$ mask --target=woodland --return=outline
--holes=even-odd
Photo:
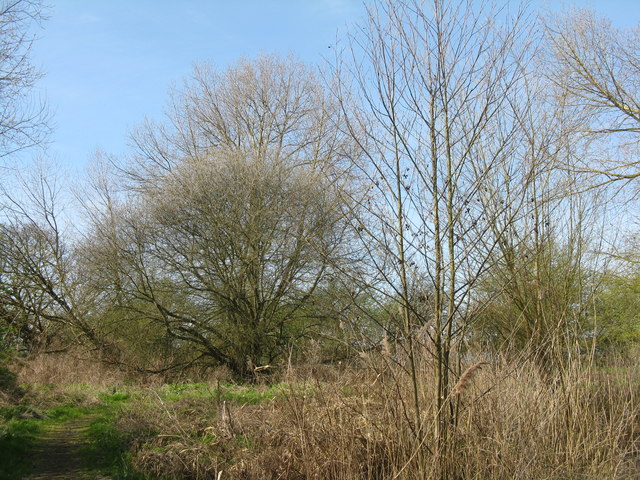
[[[610,21],[582,8],[549,14],[514,2],[502,6],[468,0],[375,0],[367,5],[366,16],[339,40],[325,65],[265,53],[221,69],[202,63],[169,94],[165,118],[145,121],[130,133],[130,152],[123,157],[97,151],[85,175],[71,184],[43,152],[30,164],[14,164],[13,156],[42,149],[52,124],[47,107],[29,101],[29,92],[41,74],[29,62],[29,25],[41,19],[42,5],[36,1],[3,2],[0,17],[0,407],[0,478],[20,478],[30,472],[25,460],[47,430],[72,419],[87,419],[80,456],[113,478],[372,479],[637,479],[640,462],[640,272],[638,206],[640,187],[640,29],[617,29]]]

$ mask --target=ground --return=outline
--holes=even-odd
[[[43,433],[38,436],[32,454],[32,473],[25,478],[29,480],[49,480],[78,479],[93,480],[110,478],[89,469],[82,454],[83,449],[88,446],[87,431],[90,423],[94,416],[87,415],[75,418],[47,427]]]

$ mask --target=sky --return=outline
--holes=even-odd
[[[38,82],[36,94],[46,99],[53,118],[53,131],[47,154],[71,170],[83,170],[97,148],[116,155],[126,155],[129,131],[146,118],[161,119],[168,100],[169,89],[190,74],[195,64],[205,61],[223,70],[241,58],[252,58],[262,53],[292,54],[301,60],[317,65],[333,54],[329,48],[349,27],[363,17],[366,8],[360,0],[51,0],[48,18],[38,30],[32,53],[32,62],[46,75]],[[640,21],[640,0],[592,0],[575,2],[579,6],[590,7],[610,17],[617,27],[632,27]],[[533,4],[557,8],[557,2],[535,0]]]

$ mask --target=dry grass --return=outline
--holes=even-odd
[[[411,398],[410,383],[400,364],[391,364],[388,356],[380,355],[348,368],[317,367],[289,370],[283,380],[290,386],[283,393],[251,405],[240,400],[222,400],[213,385],[209,394],[163,396],[157,388],[145,388],[118,420],[118,427],[135,440],[131,447],[132,465],[153,477],[207,479],[219,476],[223,479],[506,479],[627,479],[640,477],[640,374],[635,366],[618,365],[597,371],[576,365],[550,378],[529,362],[513,365],[503,362],[470,365],[454,385],[452,395],[458,410],[457,419],[449,432],[447,452],[437,451],[434,435],[434,379],[429,362],[420,363],[420,396],[423,424],[417,429],[407,400]],[[104,385],[120,381],[116,374],[93,372],[86,380],[99,378]],[[38,362],[25,368],[21,375],[38,375]],[[66,379],[83,379],[80,370]]]
[[[24,391],[22,402],[38,409],[46,409],[64,405],[73,405],[79,407],[94,407],[100,403],[99,395],[103,392],[112,391],[130,381],[125,373],[91,359],[81,352],[75,353],[33,355],[25,359],[14,359],[12,369],[15,373],[17,381]]]
[[[153,416],[148,411],[129,413],[122,426],[139,424],[144,417],[158,433],[138,445],[134,458],[136,467],[153,475],[165,475],[169,478],[211,478],[223,471],[222,478],[253,479],[410,479],[441,478],[442,471],[438,470],[431,418],[430,377],[423,377],[424,422],[423,437],[416,438],[404,400],[410,393],[399,372],[370,369],[362,366],[323,382],[307,380],[303,389],[299,378],[290,381],[299,387],[281,398],[255,405],[232,404],[227,406],[231,421],[224,419],[222,404],[203,398],[169,406],[156,403]],[[638,389],[640,380],[633,370],[620,370],[613,376],[609,374],[590,375],[587,371],[576,369],[566,372],[553,383],[542,376],[534,365],[526,364],[516,368],[506,365],[483,365],[482,369],[474,368],[460,381],[458,422],[450,436],[453,447],[445,464],[449,478],[470,479],[510,479],[633,478],[637,475],[640,434]]]
[[[123,384],[127,379],[127,375],[122,371],[115,369],[92,358],[85,352],[79,351],[72,353],[35,355],[22,362],[16,363],[16,370],[20,383],[29,383],[41,385],[55,385],[88,384],[98,388],[108,388]]]

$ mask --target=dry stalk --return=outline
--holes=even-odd
[[[224,438],[228,439],[234,437],[235,427],[235,423],[232,417],[230,409],[226,401],[223,401],[221,411],[221,432]]]

